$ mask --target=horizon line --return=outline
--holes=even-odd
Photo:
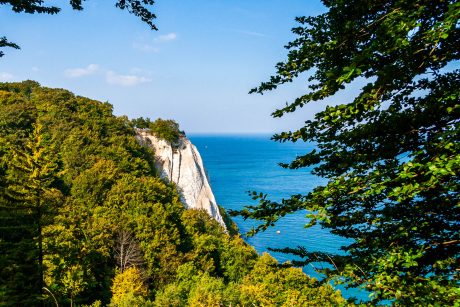
[[[272,134],[281,133],[279,132],[205,132],[195,131],[189,132],[185,131],[186,136],[188,133],[195,134]]]

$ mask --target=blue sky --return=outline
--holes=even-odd
[[[67,1],[48,1],[44,4],[60,6],[63,10],[57,15],[14,13],[9,6],[0,6],[0,35],[20,45],[21,50],[2,48],[6,55],[0,59],[0,82],[10,82],[32,79],[47,87],[65,88],[77,94],[113,104],[116,115],[170,119],[175,119],[186,132],[279,132],[301,128],[305,120],[313,117],[314,113],[329,105],[354,98],[360,87],[352,84],[350,88],[331,100],[311,105],[280,119],[274,119],[269,114],[307,91],[307,76],[303,76],[294,82],[264,95],[254,94],[248,95],[248,91],[273,75],[275,63],[285,60],[287,53],[283,46],[296,37],[290,31],[297,25],[293,18],[303,15],[318,15],[326,10],[319,1],[281,0],[233,1],[159,0],[150,8],[157,16],[155,23],[160,31],[153,31],[137,17],[114,7],[115,1],[103,1],[91,0],[84,2],[84,11],[73,11]]]

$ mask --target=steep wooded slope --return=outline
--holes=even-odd
[[[32,80],[19,83],[0,83],[0,306],[37,306],[43,298],[48,306],[54,304],[52,297],[41,290],[43,285],[56,296],[60,306],[92,303],[98,300],[105,304],[116,301],[131,306],[188,306],[213,305],[252,306],[253,302],[258,305],[277,306],[296,300],[327,305],[341,300],[340,294],[310,278],[295,268],[277,268],[275,260],[268,255],[260,256],[238,236],[233,224],[226,224],[230,235],[226,234],[223,227],[204,210],[186,210],[174,184],[159,177],[155,168],[154,151],[138,143],[127,118],[113,116],[111,105],[76,95],[66,90],[45,88]],[[132,233],[133,244],[141,259],[135,263],[141,272],[137,279],[148,291],[129,292],[130,285],[119,286],[116,282],[132,271],[113,257],[122,251],[116,248],[123,233]],[[40,271],[45,276],[42,284]]]

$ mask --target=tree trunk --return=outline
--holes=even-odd
[[[39,268],[40,288],[40,293],[42,293],[45,286],[44,284],[43,267],[43,255],[42,238],[41,219],[41,212],[40,205],[39,203],[38,212],[38,230],[39,250]],[[44,306],[44,302],[43,299],[41,305]]]

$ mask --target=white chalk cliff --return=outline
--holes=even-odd
[[[201,157],[196,147],[190,141],[187,137],[181,136],[177,142],[173,144],[165,140],[158,138],[146,130],[137,130],[136,139],[143,145],[154,149],[155,155],[155,166],[160,173],[162,178],[166,177],[175,183],[182,197],[182,201],[187,209],[204,209],[213,217],[225,228],[224,222],[219,210],[213,193],[211,188],[209,175],[204,165]]]

